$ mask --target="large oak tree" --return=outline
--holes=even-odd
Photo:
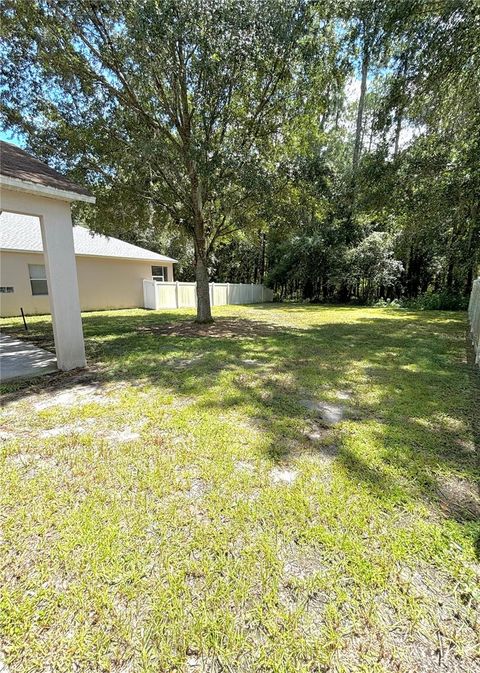
[[[63,168],[79,171],[96,190],[99,216],[97,228],[117,234],[127,227],[148,228],[167,218],[190,236],[194,245],[198,303],[197,321],[210,322],[208,259],[216,242],[248,224],[248,209],[260,191],[267,170],[273,170],[271,148],[281,137],[285,122],[301,112],[308,99],[308,72],[323,55],[317,39],[319,34],[334,36],[330,24],[311,3],[301,0],[6,0],[3,11],[4,53],[3,125],[25,135],[29,145],[41,156],[63,162]]]

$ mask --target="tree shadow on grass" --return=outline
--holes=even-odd
[[[336,459],[350,478],[366,486],[375,497],[398,499],[399,489],[410,498],[425,500],[429,506],[463,523],[469,520],[467,511],[444,508],[438,474],[456,475],[472,484],[478,477],[478,377],[464,357],[459,346],[459,316],[396,313],[386,318],[372,312],[371,317],[356,319],[350,323],[335,322],[297,327],[280,326],[266,320],[251,320],[244,318],[218,318],[213,328],[192,326],[191,316],[170,312],[155,313],[135,312],[104,316],[98,313],[83,315],[87,355],[91,365],[88,370],[57,374],[34,382],[5,387],[4,405],[40,393],[52,394],[94,381],[100,385],[136,384],[140,382],[162,391],[194,399],[199,413],[218,413],[238,406],[268,438],[268,458],[277,463],[292,460],[304,449],[321,452],[324,444],[307,439],[302,430],[313,426],[330,431],[314,405],[320,402],[337,405],[345,415],[333,433],[338,451]],[[375,460],[352,446],[348,438],[355,427],[363,433],[368,426],[367,434],[377,447]],[[27,338],[42,345],[53,343],[50,319],[35,322]],[[269,305],[268,309],[311,312],[318,316],[318,306]],[[205,392],[221,385],[224,375],[230,378],[226,394],[205,396]],[[344,389],[353,391],[350,398],[340,402],[335,396]],[[338,311],[350,313],[352,309],[342,307]]]

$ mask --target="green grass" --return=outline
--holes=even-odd
[[[274,673],[429,671],[479,671],[478,471],[480,379],[468,360],[465,314],[378,309],[269,305],[215,309],[218,320],[212,336],[199,336],[184,327],[189,311],[157,313],[135,310],[84,314],[84,326],[90,369],[4,387],[0,484],[1,518],[0,624],[5,661],[12,672],[265,672]],[[48,346],[52,339],[49,318],[30,318],[30,338]],[[314,405],[327,402],[345,414],[339,423],[326,428]],[[2,320],[5,332],[21,334],[19,319]],[[177,333],[149,330],[176,321]]]

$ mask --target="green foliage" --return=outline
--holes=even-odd
[[[414,299],[406,300],[401,304],[407,308],[411,308],[425,310],[466,310],[468,306],[468,298],[462,295],[454,294],[445,291],[443,292],[429,292],[419,296]]]
[[[186,232],[194,245],[200,319],[210,319],[207,266],[216,242],[249,225],[273,167],[272,160],[276,143],[286,125],[305,112],[316,97],[311,81],[321,81],[321,70],[334,68],[335,58],[328,55],[336,44],[327,6],[314,12],[308,2],[293,0],[225,0],[192,0],[92,3],[9,0],[4,4],[4,80],[3,120],[8,127],[26,135],[30,145],[40,157],[53,157],[94,188],[99,206],[82,217],[96,217],[91,226],[103,232],[147,237],[166,224]],[[317,50],[321,44],[332,65],[325,65]]]
[[[388,289],[394,287],[399,280],[403,267],[401,262],[395,259],[391,241],[389,235],[382,232],[374,232],[362,240],[357,246],[349,251],[347,257],[348,274],[347,278],[354,284],[360,286],[359,292],[362,299],[367,303],[371,301],[378,288]]]
[[[328,185],[309,173],[296,188],[304,210],[316,213],[307,226],[299,219],[298,224],[285,216],[279,234],[271,234],[269,280],[286,295],[327,300],[333,297],[369,302],[377,296],[414,298],[429,292],[425,301],[441,306],[465,306],[461,298],[469,295],[472,281],[480,269],[480,215],[478,195],[480,191],[480,111],[478,93],[480,86],[480,60],[477,46],[480,41],[480,20],[473,2],[415,2],[389,4],[375,3],[375,13],[368,3],[351,4],[345,18],[355,44],[367,66],[361,77],[366,88],[354,110],[332,107],[329,112],[330,130],[322,139],[326,149],[318,151],[329,163]],[[378,244],[380,240],[392,242],[382,259]],[[344,159],[355,145],[352,168]],[[314,202],[322,204],[322,212],[309,205],[316,188]],[[328,240],[321,250],[311,241]],[[328,237],[335,222],[336,238]],[[355,129],[354,112],[358,113]]]
[[[470,0],[426,0],[327,2],[264,0],[185,0],[97,3],[6,0],[3,5],[3,126],[19,134],[36,153],[90,186],[97,196],[97,208],[76,211],[75,218],[93,228],[180,258],[177,277],[206,283],[207,279],[256,281],[267,278],[281,296],[313,300],[351,300],[367,302],[428,294],[468,295],[480,263],[480,102],[480,21],[477,2]],[[352,79],[360,93],[351,97]]]

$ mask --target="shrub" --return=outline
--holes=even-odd
[[[401,303],[403,307],[424,310],[466,310],[468,306],[468,298],[458,294],[446,292],[428,292],[412,300],[405,300]]]
[[[402,306],[400,302],[396,299],[391,300],[389,299],[384,300],[386,299],[381,298],[376,301],[373,305],[374,307],[387,308],[387,307],[392,308],[399,308]]]

